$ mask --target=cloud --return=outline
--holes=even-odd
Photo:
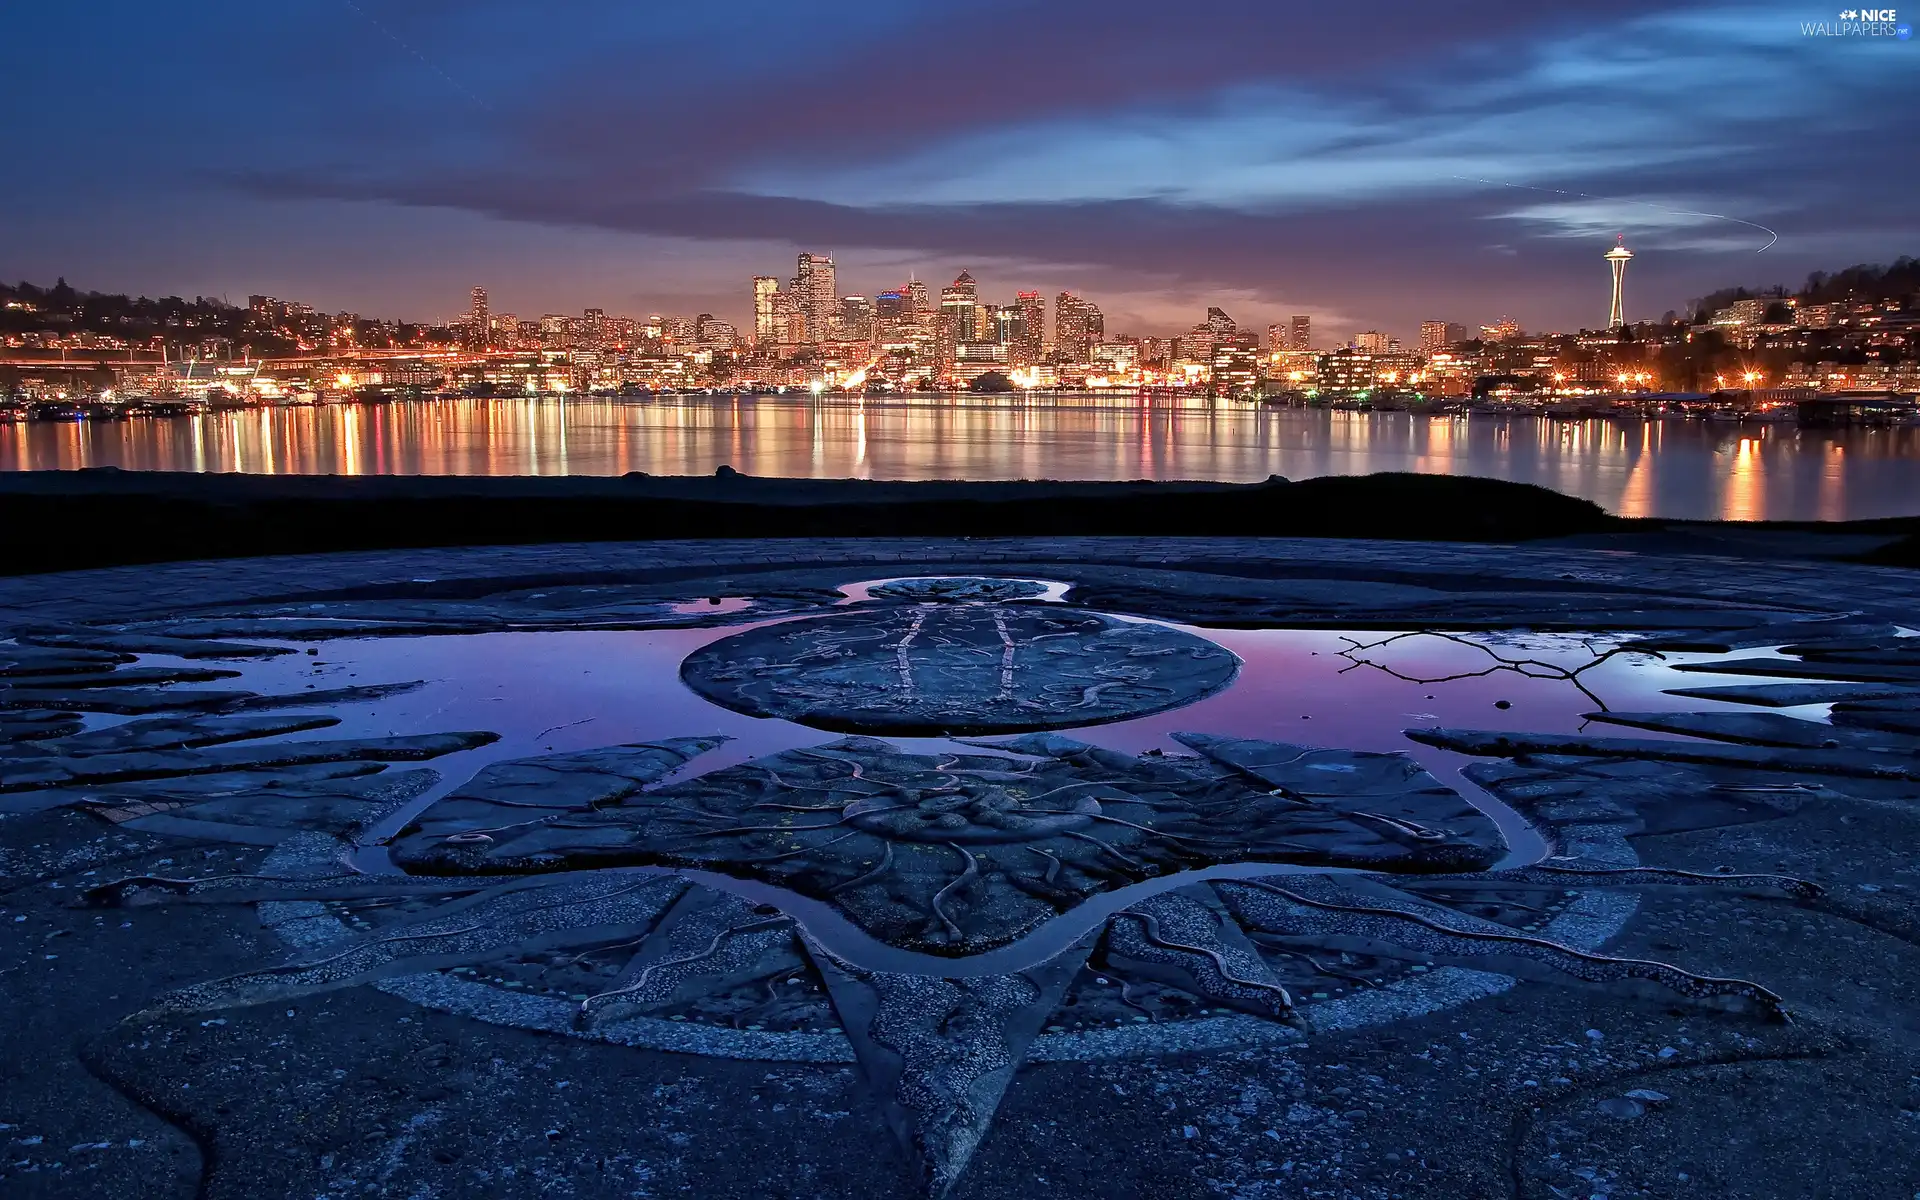
[[[644,6],[565,0],[534,9],[504,0],[353,0],[400,40],[432,57],[431,71],[340,2],[263,7],[225,0],[167,16],[128,0],[101,0],[113,10],[94,90],[37,115],[31,142],[43,158],[19,199],[71,225],[103,227],[110,194],[195,205],[230,230],[219,252],[272,266],[288,242],[334,237],[350,223],[379,236],[388,281],[423,272],[537,278],[543,296],[582,276],[579,255],[539,256],[557,230],[606,254],[663,302],[724,303],[753,269],[783,273],[795,246],[828,249],[875,272],[918,263],[928,278],[991,263],[996,286],[1078,286],[1143,322],[1178,328],[1207,295],[1233,294],[1256,325],[1263,305],[1400,328],[1419,318],[1515,312],[1530,324],[1588,321],[1596,239],[1623,229],[1643,252],[1635,279],[1676,305],[1758,267],[1790,276],[1848,255],[1890,257],[1920,238],[1909,200],[1920,166],[1896,152],[1920,95],[1911,47],[1800,38],[1797,13],[1781,6],[1683,8],[1634,0],[1597,10],[1477,0],[1450,5],[1380,0],[1361,18],[1330,5],[1298,13],[1251,0],[1190,0],[1171,21],[1158,0],[981,0],[963,7],[860,0],[833,5]],[[491,232],[449,268],[436,241],[387,235],[435,221],[481,223]],[[85,33],[81,6],[40,6],[25,17],[45,37]],[[1757,265],[1742,227],[1673,209],[1766,222],[1785,236]],[[206,45],[229,69],[181,77],[175,65]],[[0,69],[46,73],[16,40]],[[479,109],[448,86],[440,71],[487,102]],[[110,140],[127,120],[139,138]]]

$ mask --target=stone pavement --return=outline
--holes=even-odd
[[[1892,569],[1559,549],[1270,539],[900,540],[555,545],[176,564],[0,580],[0,795],[0,1176],[8,1196],[479,1196],[1920,1197],[1920,654],[1920,577]],[[1256,738],[1198,730],[1138,756],[1076,739],[1074,729],[1184,705],[1227,687],[1209,627],[1442,631],[1518,676],[1567,680],[1612,657],[1681,653],[1725,680],[1696,711],[1620,712],[1578,732],[1424,727],[1419,738],[1475,759],[1458,785],[1403,754],[1314,745],[1279,723]],[[805,747],[703,767],[724,741],[695,726],[672,738],[488,761],[492,728],[342,736],[332,726],[406,682],[279,694],[249,683],[243,667],[364,639],[742,627],[689,657],[689,681],[718,704],[823,731]],[[1596,657],[1580,668],[1528,657],[1516,633],[1579,632]],[[1486,804],[1527,825],[1544,850],[1510,854]],[[901,575],[954,582],[843,588]]]

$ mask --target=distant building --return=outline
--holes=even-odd
[[[1257,392],[1260,382],[1260,355],[1256,335],[1226,332],[1219,335],[1212,347],[1209,378],[1209,394],[1217,396],[1248,396]]]
[[[831,255],[803,252],[798,257],[796,274],[793,283],[796,304],[806,321],[805,341],[817,343],[830,339],[834,319],[837,315],[839,297],[834,260]]]
[[[1016,294],[1015,305],[1020,311],[1020,334],[1014,345],[1014,362],[1018,365],[1031,367],[1041,359],[1045,340],[1045,303],[1042,294],[1036,291],[1021,291]]]
[[[1295,351],[1308,351],[1313,349],[1313,343],[1310,315],[1295,315],[1290,318],[1291,335],[1287,349]]]
[[[1448,346],[1469,340],[1470,332],[1466,326],[1458,323],[1438,320],[1428,320],[1421,323],[1419,348],[1421,353],[1429,355],[1442,351]]]
[[[970,273],[963,270],[950,285],[942,289],[936,331],[936,356],[942,366],[950,364],[957,360],[957,348],[962,343],[976,340],[977,285]]]
[[[1350,344],[1352,348],[1369,354],[1381,354],[1398,348],[1398,341],[1381,331],[1367,330],[1356,334]]]
[[[1298,391],[1308,391],[1317,387],[1319,378],[1319,356],[1311,350],[1281,350],[1271,353],[1267,374],[1269,380],[1281,390]]]
[[[1761,323],[1772,301],[1765,298],[1737,300],[1713,317],[1712,323],[1721,326],[1745,326]]]
[[[694,342],[704,348],[720,350],[733,350],[737,344],[738,336],[736,327],[728,322],[719,320],[709,313],[701,313],[694,320]]]
[[[1508,341],[1521,337],[1522,329],[1512,318],[1503,316],[1493,324],[1481,326],[1481,335],[1483,340],[1492,341]]]
[[[851,295],[840,298],[836,333],[841,339],[855,341],[871,341],[874,335],[875,317],[875,306],[863,295]]]
[[[1096,306],[1070,292],[1063,291],[1057,295],[1055,305],[1055,358],[1070,363],[1085,363],[1090,360],[1092,347],[1104,337],[1104,319]]]
[[[1318,384],[1320,391],[1338,394],[1355,394],[1371,391],[1374,385],[1374,366],[1372,354],[1352,348],[1343,348],[1322,356],[1320,361]]]
[[[485,349],[490,335],[490,323],[489,300],[487,289],[481,286],[473,286],[470,295],[470,308],[468,318],[470,338],[474,349]]]
[[[931,333],[934,314],[926,284],[911,276],[906,288],[906,294],[909,302],[911,319],[924,333]]]
[[[780,340],[775,324],[775,297],[779,291],[779,282],[776,276],[755,276],[753,280],[754,338],[758,344],[771,344]]]
[[[1131,372],[1140,365],[1140,346],[1131,342],[1103,342],[1093,346],[1089,362],[1104,365],[1111,373],[1124,374]]]

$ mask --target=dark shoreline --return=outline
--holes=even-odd
[[[1693,522],[1616,518],[1594,504],[1532,485],[1480,478],[1394,473],[1240,485],[1202,482],[905,482],[756,478],[730,472],[698,477],[607,477],[291,476],[138,472],[106,470],[0,473],[0,575],[194,559],[447,546],[705,538],[1084,536],[1291,536],[1501,543],[1544,541],[1655,554],[1706,553],[1759,558],[1831,558],[1920,567],[1920,517],[1846,522]]]

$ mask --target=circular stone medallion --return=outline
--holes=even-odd
[[[1121,621],[1102,614],[1055,606],[924,604],[847,612],[774,624],[720,639],[686,658],[681,677],[694,691],[728,708],[758,716],[776,717],[834,731],[927,735],[991,734],[1081,726],[1131,718],[1185,705],[1217,691],[1233,679],[1240,663],[1230,651],[1204,639],[1160,625]]]

